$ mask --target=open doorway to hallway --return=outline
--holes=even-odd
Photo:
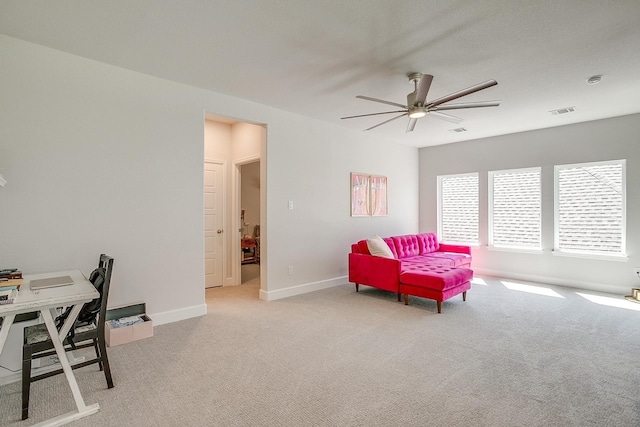
[[[242,122],[206,114],[205,122],[205,287],[228,286],[246,284],[258,285],[256,295],[265,284],[260,281],[261,271],[267,271],[261,260],[264,250],[264,236],[261,232],[265,215],[263,206],[265,202],[264,190],[260,186],[260,178],[266,176],[265,164],[260,159],[266,151],[266,126]],[[215,219],[211,212],[212,186],[208,182],[211,178],[211,164],[217,165],[216,195],[222,194],[220,205],[216,204]],[[211,286],[208,278],[216,275],[220,278],[219,285]],[[212,261],[211,248],[216,248],[214,256],[216,263]],[[218,225],[213,225],[213,219],[220,221]]]

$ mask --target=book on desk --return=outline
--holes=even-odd
[[[2,275],[0,277],[0,305],[13,303],[14,300],[19,290],[23,283],[22,272],[15,269],[7,269],[1,271]]]
[[[9,304],[13,303],[15,298],[16,297],[18,292],[17,288],[13,287],[3,287],[0,291],[0,305]]]
[[[21,278],[19,279],[10,279],[4,280],[0,279],[0,290],[4,290],[6,288],[14,288],[19,290],[23,283],[23,279]]]
[[[6,304],[12,302],[23,283],[22,272],[16,268],[2,269],[0,267],[0,304]]]
[[[10,279],[22,279],[22,272],[19,270],[15,268],[11,268],[9,269],[0,269],[0,282],[1,280]]]

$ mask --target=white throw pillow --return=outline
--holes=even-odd
[[[367,240],[367,244],[369,251],[371,255],[376,256],[388,258],[394,258],[393,254],[391,250],[387,244],[380,236],[377,235],[372,238]]]

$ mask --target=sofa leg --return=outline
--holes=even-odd
[[[356,292],[359,292],[359,284],[357,283],[355,283]]]
[[[442,301],[437,301],[437,308],[438,314],[440,314],[442,310]]]
[[[408,305],[409,301],[409,297],[408,293],[405,293],[404,296],[404,301],[405,305]]]
[[[401,294],[399,291],[397,294],[398,302],[402,301],[401,300]]]
[[[463,298],[463,301],[466,301],[466,292],[465,290],[462,294]]]

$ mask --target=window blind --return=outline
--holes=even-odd
[[[624,239],[625,227],[624,161],[613,162],[556,166],[556,184],[557,188],[556,201],[556,251],[617,255],[625,255]]]
[[[478,221],[478,173],[473,174],[438,176],[439,188],[439,201],[438,232],[440,241],[452,243],[478,244]]]
[[[490,245],[495,247],[536,250],[541,250],[541,191],[540,168],[519,170],[489,172],[490,196]]]

